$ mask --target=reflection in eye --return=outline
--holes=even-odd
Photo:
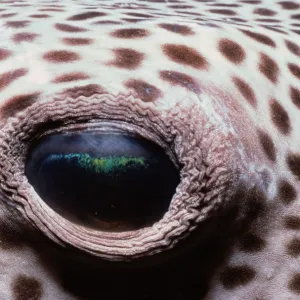
[[[81,131],[83,132],[57,133],[43,137],[32,146],[26,161],[25,173],[29,181],[44,202],[59,214],[73,222],[94,228],[104,230],[122,231],[136,229],[149,225],[160,219],[168,209],[171,200],[179,181],[179,172],[163,149],[153,142],[137,136],[127,135],[126,133]]]

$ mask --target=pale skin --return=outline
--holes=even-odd
[[[300,101],[300,1],[294,1],[96,1],[33,1],[0,3],[0,123],[0,196],[0,299],[101,299],[105,297],[115,299],[159,299],[252,300],[299,299],[300,295],[300,201],[300,137],[298,132]],[[178,170],[180,180],[167,211],[154,223],[141,228],[121,231],[92,229],[73,222],[59,214],[40,197],[25,175],[26,159],[33,141],[39,137],[73,130],[80,132],[94,127],[103,132],[111,129],[140,136],[161,146]],[[104,160],[86,155],[81,162],[99,171],[128,163],[145,164],[141,157]]]

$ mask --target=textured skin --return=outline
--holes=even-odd
[[[42,1],[0,1],[1,40],[0,45],[0,164],[1,168],[0,185],[1,202],[0,219],[0,299],[100,299],[107,297],[114,299],[162,299],[251,300],[300,299],[300,206],[299,202],[300,184],[300,117],[300,1],[180,1]],[[60,218],[40,200],[24,177],[24,161],[30,138],[41,123],[45,132],[56,119],[55,127],[67,125],[69,120],[116,120],[155,130],[172,145],[181,165],[181,185],[174,198],[174,215],[169,214],[145,236],[123,236],[109,242]],[[114,260],[127,261],[125,269],[115,268]],[[162,263],[155,260],[157,252],[167,253]],[[155,258],[150,264],[138,261],[143,256]],[[172,248],[181,250],[169,256]]]

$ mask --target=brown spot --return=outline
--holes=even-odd
[[[139,67],[143,60],[144,56],[144,54],[139,52],[132,49],[123,48],[120,48],[112,50],[115,54],[115,59],[111,64],[115,66],[120,68],[131,69],[135,69]]]
[[[10,21],[6,22],[6,25],[11,28],[23,28],[27,26],[29,26],[27,25],[31,22],[29,21]]]
[[[154,101],[162,95],[161,91],[159,89],[152,85],[144,81],[140,80],[132,80],[134,79],[127,81],[125,85],[127,88],[132,89],[135,91],[140,99],[145,102],[150,102]]]
[[[287,163],[292,173],[296,176],[299,181],[300,179],[300,155],[298,154],[289,153],[287,156]]]
[[[259,69],[263,75],[264,74],[266,78],[268,78],[271,82],[276,83],[277,81],[279,70],[279,68],[276,62],[267,55],[263,53],[262,52],[260,56]]]
[[[293,42],[286,40],[285,42],[287,47],[290,51],[291,52],[296,55],[299,56],[300,56],[300,47],[298,45]]]
[[[240,243],[240,249],[245,252],[256,252],[260,251],[265,248],[266,244],[264,240],[258,236],[254,234],[250,233],[247,233],[241,238]]]
[[[300,14],[293,14],[295,15],[291,15],[290,18],[293,19],[299,20],[300,18]]]
[[[297,88],[290,86],[290,96],[292,100],[292,101],[296,106],[299,110],[300,108],[300,92]]]
[[[275,42],[270,38],[265,35],[258,33],[246,30],[241,30],[243,33],[257,41],[261,43],[269,46],[274,47],[276,46]]]
[[[0,90],[2,90],[12,83],[14,81],[18,79],[26,74],[27,74],[28,70],[24,68],[20,68],[15,70],[0,74]]]
[[[66,63],[75,61],[80,59],[80,56],[76,53],[71,51],[63,50],[54,50],[48,52],[43,55],[43,58],[48,61],[54,63]]]
[[[295,273],[289,282],[289,285],[288,286],[291,291],[296,294],[300,294],[300,273]]]
[[[260,143],[264,152],[269,159],[274,162],[276,161],[276,151],[275,146],[271,138],[266,132],[259,130],[258,131],[258,135]]]
[[[25,241],[24,237],[25,237],[27,233],[17,224],[10,225],[10,223],[9,222],[1,221],[0,224],[0,248],[3,250],[13,250],[23,247],[25,243]]]
[[[177,63],[190,66],[195,68],[202,69],[207,69],[208,65],[207,62],[203,56],[195,50],[184,45],[166,44],[163,47],[163,52],[172,60]]]
[[[131,39],[147,37],[149,34],[149,32],[148,31],[144,29],[132,28],[127,28],[129,29],[123,28],[125,29],[120,29],[116,30],[111,33],[112,36],[118,38]]]
[[[291,256],[295,257],[299,256],[300,252],[300,240],[299,238],[295,238],[293,239],[288,243],[286,247],[287,251],[287,253]]]
[[[64,44],[75,46],[79,46],[88,45],[92,43],[93,41],[92,39],[86,38],[63,38],[62,40]]]
[[[39,11],[44,12],[64,12],[64,10],[63,9],[51,8],[42,8],[44,9],[39,9]]]
[[[223,285],[226,289],[231,289],[236,288],[236,287],[245,285],[251,281],[255,276],[256,272],[250,267],[246,265],[243,265],[239,266],[228,266],[224,268],[220,275],[220,280]]]
[[[281,1],[283,2],[278,2],[278,4],[280,4],[283,10],[284,9],[291,10],[298,9],[300,6],[298,3],[291,1]]]
[[[276,12],[273,11],[269,9],[263,8],[258,8],[254,10],[253,13],[256,14],[264,16],[272,16],[276,15]]]
[[[33,14],[28,17],[35,18],[48,18],[51,16],[47,14]]]
[[[262,25],[260,26],[269,30],[285,34],[288,34],[286,32],[277,28],[273,27],[271,26],[273,25]]]
[[[220,14],[230,16],[236,15],[236,12],[232,10],[226,9],[213,9],[209,10],[209,12],[217,14]]]
[[[99,25],[115,25],[122,24],[122,22],[110,20],[105,20],[101,21],[97,21],[92,24]]]
[[[1,116],[6,119],[25,109],[29,106],[36,102],[39,98],[40,93],[31,93],[33,94],[28,94],[18,95],[11,98],[6,101],[5,102],[2,108],[1,112]]]
[[[16,13],[7,13],[6,14],[2,14],[1,13],[0,18],[8,18],[16,15]]]
[[[300,230],[300,217],[296,216],[286,216],[284,219],[284,227],[291,230]]]
[[[13,36],[12,38],[15,43],[27,42],[31,42],[35,40],[37,38],[38,34],[32,33],[22,32],[24,33],[18,33],[14,35]]]
[[[100,85],[95,84],[91,84],[84,86],[80,86],[66,89],[60,94],[64,94],[65,97],[69,97],[75,99],[76,99],[81,96],[88,97],[95,95],[103,94],[104,90]]]
[[[186,74],[178,72],[173,71],[169,71],[165,70],[167,71],[160,71],[160,78],[168,82],[172,85],[177,85],[186,88],[191,91],[197,93],[201,93],[200,88],[196,80],[192,77]]]
[[[6,49],[1,49],[0,47],[0,61],[7,59],[10,55],[11,57],[12,52]]]
[[[53,82],[56,83],[60,83],[74,81],[89,79],[90,78],[87,74],[80,72],[70,72],[72,73],[67,73],[59,76],[54,79]]]
[[[74,21],[80,21],[90,19],[92,18],[106,16],[106,13],[102,12],[98,12],[92,11],[91,12],[87,12],[79,14],[74,15],[68,18],[67,20]]]
[[[290,131],[290,121],[289,117],[287,113],[280,103],[278,102],[274,99],[272,99],[270,104],[270,108],[271,118],[273,122],[278,129],[282,134],[288,134]]]
[[[42,296],[43,292],[42,284],[35,278],[24,275],[18,275],[14,280],[12,284],[12,290],[14,297],[15,300],[40,300]]]
[[[238,44],[235,42],[228,39],[221,39],[219,43],[219,49],[224,56],[230,61],[236,64],[238,64],[242,62],[245,58],[245,52],[243,48]]]
[[[278,196],[280,200],[281,201],[285,204],[289,204],[295,200],[297,195],[295,188],[286,180],[280,180],[280,181],[278,184]]]
[[[193,35],[194,33],[189,27],[185,25],[173,24],[160,24],[159,26],[164,29],[184,36],[190,35]]]
[[[288,67],[289,69],[292,74],[299,79],[300,79],[300,67],[294,64],[290,63],[289,62]]]
[[[57,23],[56,25],[55,23],[55,28],[58,30],[66,32],[74,32],[72,33],[79,32],[83,32],[87,31],[87,29],[79,27],[66,24]]]
[[[145,19],[149,18],[153,18],[154,16],[146,14],[140,13],[126,13],[126,15],[140,18],[147,18]]]
[[[246,100],[254,107],[256,107],[257,101],[254,92],[250,86],[246,82],[241,79],[237,77],[234,77],[232,78],[234,83]]]

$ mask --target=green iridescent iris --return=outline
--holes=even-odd
[[[48,159],[53,161],[62,160],[70,164],[75,164],[84,169],[90,171],[97,173],[106,173],[106,174],[114,172],[121,172],[130,169],[134,168],[147,167],[145,160],[145,158],[141,157],[134,157],[116,156],[98,157],[93,157],[88,154],[84,153],[71,153],[67,154],[51,154]]]

